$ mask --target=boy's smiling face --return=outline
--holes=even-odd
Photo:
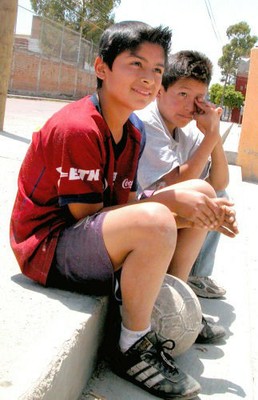
[[[112,70],[98,57],[95,64],[96,74],[103,81],[101,91],[108,101],[111,106],[126,110],[130,113],[135,110],[143,108],[154,100],[160,88],[164,70],[165,60],[164,50],[160,45],[144,42],[140,46],[133,50],[124,51],[115,58],[112,68]]]
[[[170,86],[168,88],[166,92],[163,86],[161,88],[157,98],[159,110],[170,132],[171,132],[177,127],[182,128],[188,124],[193,118],[193,115],[196,110],[196,106],[195,103],[196,99],[202,99],[206,96],[208,88],[206,84],[200,81],[190,78],[181,78]]]

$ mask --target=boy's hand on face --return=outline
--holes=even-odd
[[[219,130],[220,120],[222,113],[222,108],[218,107],[202,98],[196,98],[195,101],[196,112],[194,114],[194,118],[196,121],[197,126],[204,135],[214,135],[219,137]]]

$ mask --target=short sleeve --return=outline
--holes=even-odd
[[[138,180],[140,185],[143,190],[151,185],[157,181],[161,178],[166,174],[171,171],[179,165],[179,163],[174,150],[173,149],[173,144],[170,138],[165,133],[162,128],[153,127],[150,125],[145,123],[146,137],[146,142],[145,147],[139,162],[138,176]]]
[[[103,172],[104,158],[103,146],[101,142],[101,136],[93,129],[86,130],[81,130],[65,135],[62,151],[61,164],[58,170],[60,177],[58,185],[59,204],[64,205],[73,202],[94,203],[101,202],[103,198]]]

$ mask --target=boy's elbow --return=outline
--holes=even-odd
[[[211,185],[216,192],[219,191],[225,190],[227,187],[229,183],[229,176],[226,176],[223,180],[221,179],[217,180],[207,179],[207,180]]]
[[[218,192],[216,191],[221,191],[226,189],[229,183],[229,179],[227,179],[222,182],[218,182],[213,185],[212,185],[215,191]]]

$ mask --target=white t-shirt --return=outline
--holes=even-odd
[[[158,110],[156,100],[144,109],[136,112],[137,116],[142,120],[145,126],[146,136],[146,144],[142,155],[139,162],[138,173],[139,192],[148,188],[156,188],[155,183],[166,174],[180,165],[184,164],[192,155],[200,144],[204,137],[200,130],[196,127],[195,121],[190,122],[184,129],[176,128],[175,133],[175,139],[171,136]],[[206,179],[208,175],[210,166],[210,159],[209,159],[200,177],[202,179]]]

